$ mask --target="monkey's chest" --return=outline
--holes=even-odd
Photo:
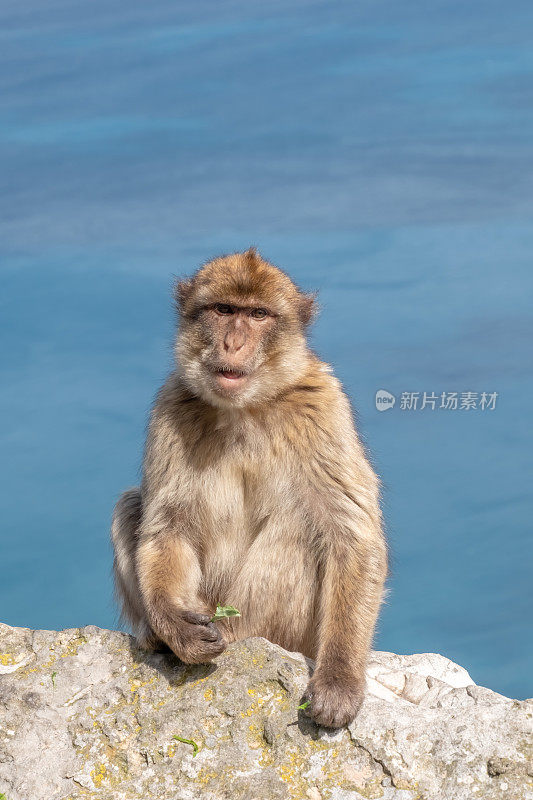
[[[237,464],[222,471],[207,472],[203,478],[195,501],[198,505],[199,534],[202,565],[205,585],[210,588],[210,592],[220,593],[230,584],[246,558],[248,552],[260,533],[265,520],[270,516],[275,500],[268,486],[268,478],[259,471],[244,468]]]

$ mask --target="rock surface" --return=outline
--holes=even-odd
[[[362,797],[389,800],[525,800],[533,797],[533,700],[518,702],[474,685],[465,670],[437,654],[402,656],[375,651],[368,672],[368,694],[356,722],[334,733],[318,727],[297,710],[311,666],[300,654],[289,653],[263,639],[252,639],[230,646],[214,665],[187,667],[170,655],[140,653],[128,635],[91,627],[60,632],[36,631],[0,625],[0,797],[9,800],[149,800],[223,800],[282,800],[289,797],[307,800],[357,800]],[[194,741],[197,746],[181,741],[176,736]]]

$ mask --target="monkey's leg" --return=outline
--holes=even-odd
[[[135,556],[139,540],[139,534],[142,515],[142,503],[140,491],[136,488],[125,492],[119,499],[114,510],[111,533],[114,550],[114,562],[113,566],[116,594],[121,606],[121,618],[130,623],[134,634],[140,646],[146,649],[158,649],[162,644],[149,625],[136,572]]]
[[[366,664],[382,595],[386,569],[385,547],[379,531],[373,528],[371,521],[359,518],[355,529],[330,530],[324,546],[323,561],[323,577],[320,592],[319,643],[315,670],[306,692],[310,704],[309,713],[318,724],[338,728],[354,719],[364,697]]]
[[[179,533],[183,525],[174,513],[164,508],[159,508],[143,522],[136,563],[143,600],[150,626],[161,639],[186,663],[205,663],[222,652],[226,645],[219,629],[211,620],[212,612],[198,595],[202,575],[197,555],[188,540]]]
[[[255,636],[261,636],[291,651],[299,651],[310,657],[314,656],[316,633],[314,622],[316,606],[317,579],[316,560],[309,544],[304,522],[296,515],[273,515],[252,544],[228,592],[227,602],[240,610],[242,616],[224,621],[223,627],[229,641]]]

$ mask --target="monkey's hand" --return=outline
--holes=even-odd
[[[317,724],[327,727],[338,728],[350,723],[355,718],[364,698],[365,685],[364,678],[353,677],[349,679],[341,675],[335,675],[329,671],[322,671],[317,667],[306,689],[305,698],[310,702],[305,711]]]
[[[173,620],[172,628],[163,638],[176,655],[186,664],[207,663],[224,651],[226,644],[218,627],[212,622],[210,615],[183,610],[176,614]]]

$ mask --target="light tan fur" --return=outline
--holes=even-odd
[[[310,715],[322,725],[339,726],[355,717],[363,696],[365,667],[383,591],[386,568],[386,547],[382,532],[378,482],[355,431],[349,404],[336,377],[307,347],[304,331],[312,315],[313,298],[301,293],[286,275],[251,251],[211,261],[191,279],[178,285],[180,324],[176,347],[177,367],[159,393],[150,421],[141,489],[128,491],[118,502],[113,524],[116,582],[125,614],[142,644],[150,648],[160,639],[186,662],[202,662],[217,656],[229,641],[258,635],[317,660],[308,689]],[[237,606],[242,616],[216,625],[209,621],[217,603]],[[240,380],[226,380],[220,369],[244,371]],[[251,309],[268,309],[268,317],[255,320]]]

